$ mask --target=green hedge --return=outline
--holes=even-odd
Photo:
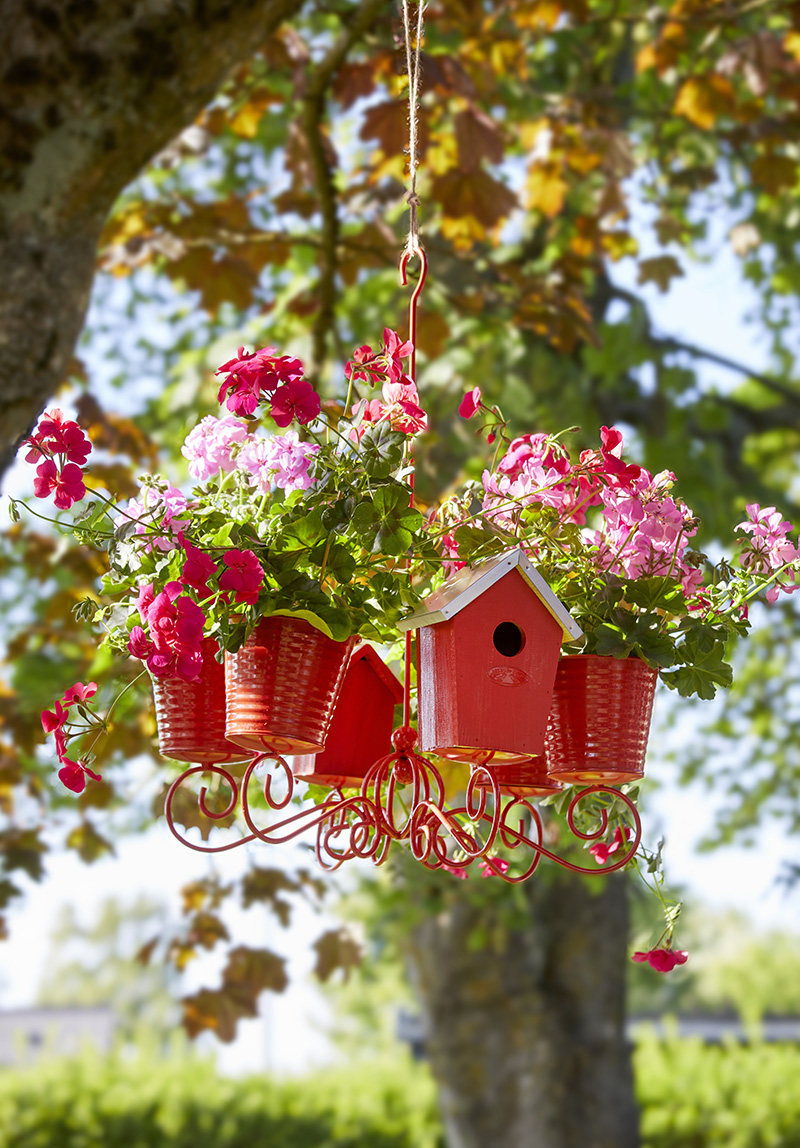
[[[103,1059],[88,1055],[76,1060],[44,1063],[32,1070],[0,1072],[0,1148],[273,1148],[442,1148],[443,1142],[436,1107],[435,1091],[427,1073],[407,1061],[363,1062],[348,1070],[326,1071],[297,1081],[277,1082],[263,1076],[234,1079],[219,1077],[209,1063],[200,1060],[160,1061]]]
[[[259,1076],[239,1079],[220,1078],[208,1062],[192,1060],[105,1059],[88,1055],[74,1061],[44,1062],[31,1069],[0,1072],[0,1148],[255,1148],[444,1148],[434,1089],[426,1068],[403,1058],[359,1062],[346,1069],[325,1070],[302,1079],[282,1082]],[[793,1045],[704,1047],[698,1040],[640,1038],[635,1055],[638,1097],[642,1105],[642,1148],[800,1148],[800,1050]]]
[[[742,1046],[732,1042],[719,1046],[705,1046],[697,1039],[658,1040],[652,1037],[639,1039],[635,1055],[637,1092],[641,1110],[643,1148],[800,1148],[800,1048],[790,1044]]]

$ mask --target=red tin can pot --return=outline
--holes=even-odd
[[[349,661],[340,695],[331,722],[325,749],[320,754],[296,756],[292,766],[294,775],[299,779],[310,783],[334,788],[359,787],[372,765],[392,752],[391,736],[394,725],[395,707],[402,701],[403,691],[401,684],[370,645],[365,644],[355,649]]]
[[[356,641],[355,636],[343,642],[334,641],[302,619],[273,615],[261,620],[238,652],[226,654],[227,737],[233,742],[256,752],[268,748],[282,754],[316,754],[323,750],[349,658]]]
[[[642,778],[658,672],[638,658],[617,659],[595,655],[574,655],[561,658],[558,668],[546,738],[546,753],[549,775],[558,781],[588,783],[597,782],[622,783]]]
[[[178,679],[153,678],[153,687],[160,753],[164,756],[180,761],[222,763],[241,760],[247,756],[240,746],[227,740],[225,734],[225,671],[223,665],[214,658],[219,648],[215,639],[206,638],[202,643],[202,668],[199,678],[191,683]]]

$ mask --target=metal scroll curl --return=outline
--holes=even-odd
[[[253,757],[239,782],[227,768],[211,763],[188,767],[170,786],[165,802],[165,816],[172,834],[187,847],[206,854],[224,852],[256,840],[269,845],[285,844],[305,832],[316,830],[315,852],[320,866],[330,871],[355,858],[384,864],[395,841],[404,844],[425,867],[460,873],[480,859],[484,875],[495,875],[510,884],[528,880],[544,857],[563,868],[585,875],[604,875],[623,868],[634,857],[641,839],[641,821],[632,799],[614,787],[597,784],[575,791],[566,813],[567,826],[574,839],[599,842],[608,833],[609,810],[599,803],[594,810],[595,825],[587,831],[578,824],[582,806],[592,795],[602,795],[625,807],[627,841],[620,843],[617,857],[591,867],[567,860],[546,847],[542,816],[529,798],[514,795],[504,802],[496,776],[484,765],[473,765],[462,805],[446,805],[444,780],[434,764],[415,750],[416,732],[405,726],[394,732],[394,751],[374,763],[365,776],[360,791],[347,795],[335,788],[324,801],[261,827],[257,824],[250,795],[257,769],[264,769],[261,791],[266,808],[274,813],[287,809],[296,795],[296,780],[286,759],[268,746]],[[213,823],[229,819],[239,805],[248,832],[219,846],[195,842],[177,828],[180,817],[174,805],[183,784],[196,774],[217,776],[231,794],[223,810],[212,809],[207,801],[208,785],[201,785],[197,798],[199,814]],[[521,868],[495,856],[500,846],[512,854],[527,850],[530,856]]]

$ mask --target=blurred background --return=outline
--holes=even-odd
[[[648,845],[662,837],[671,892],[686,904],[675,938],[690,960],[665,977],[627,959],[661,932],[656,911],[628,876],[585,884],[541,869],[525,887],[417,871],[401,859],[376,872],[366,863],[334,875],[319,872],[307,843],[276,850],[254,845],[206,860],[180,847],[163,824],[163,794],[179,767],[157,757],[149,690],[131,689],[99,751],[103,778],[77,799],[60,788],[38,716],[73,681],[97,680],[109,700],[126,674],[71,610],[102,571],[102,562],[29,514],[5,529],[0,544],[0,1148],[46,1145],[330,1145],[571,1148],[753,1148],[800,1145],[800,925],[798,904],[800,802],[798,613],[794,598],[753,606],[732,689],[712,702],[689,702],[659,687],[641,806]],[[518,434],[574,427],[577,446],[595,446],[601,424],[621,427],[630,457],[654,472],[668,467],[703,524],[696,543],[713,558],[732,553],[734,527],[754,501],[798,520],[797,270],[800,9],[796,3],[604,0],[438,0],[427,8],[421,109],[421,222],[431,270],[420,313],[419,390],[432,422],[418,452],[420,500],[431,504],[462,475],[480,476],[491,450],[455,412],[464,392],[478,385]],[[104,116],[123,115],[125,130],[83,148],[77,106],[65,102],[60,125],[39,124],[34,146],[7,145],[9,218],[25,203],[50,221],[53,248],[69,233],[85,241],[88,308],[46,292],[37,305],[81,335],[52,381],[53,402],[79,420],[96,446],[87,484],[135,495],[138,475],[154,466],[188,489],[181,443],[199,416],[217,411],[213,371],[243,343],[298,355],[327,398],[341,397],[341,366],[356,345],[379,342],[384,325],[403,331],[407,301],[395,270],[407,223],[403,199],[408,133],[402,21],[390,4],[232,5],[230,13],[88,11],[54,30],[30,8],[10,44],[0,99],[32,123],[65,82],[91,106],[95,142]],[[223,991],[232,953],[248,963],[249,1014]],[[4,474],[5,498],[31,496],[31,467],[19,461]],[[69,196],[43,161],[63,148]],[[137,63],[130,44],[166,61],[161,72]],[[64,49],[64,78],[43,68]],[[106,65],[85,70],[78,47]],[[547,1080],[546,1103],[529,1081]]]

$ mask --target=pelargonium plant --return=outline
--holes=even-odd
[[[403,362],[414,348],[387,328],[381,348],[359,347],[345,369],[347,396],[343,404],[323,404],[298,359],[282,355],[273,347],[238,354],[218,368],[220,416],[207,415],[189,432],[182,449],[192,481],[180,487],[158,474],[144,476],[138,498],[121,505],[113,491],[97,493],[70,523],[59,515],[57,525],[81,542],[107,551],[109,569],[101,584],[102,604],[86,599],[82,613],[106,628],[104,642],[122,656],[140,660],[153,677],[195,681],[202,670],[202,639],[214,638],[222,649],[237,650],[259,619],[275,614],[302,618],[338,642],[356,634],[381,641],[396,638],[396,619],[419,599],[409,577],[407,553],[414,552],[417,569],[440,565],[440,556],[425,533],[425,520],[411,502],[410,447],[413,436],[427,427],[427,418]],[[34,485],[37,498],[53,497],[56,510],[67,511],[87,497],[82,470],[92,447],[78,424],[55,410],[46,412],[26,446],[26,459],[38,465]],[[62,780],[70,789],[83,789],[89,758],[67,758],[67,737],[83,736],[96,722],[84,707],[80,698],[83,721],[67,721],[71,704],[66,697],[43,715],[44,730],[55,733]]]
[[[660,672],[661,680],[682,695],[707,699],[732,682],[732,668],[727,658],[730,641],[747,633],[749,603],[761,595],[770,603],[799,588],[800,554],[790,535],[793,528],[774,507],[746,506],[746,519],[736,525],[738,557],[713,564],[692,545],[699,521],[676,490],[676,475],[666,470],[654,475],[623,457],[623,438],[618,428],[601,427],[599,448],[571,454],[560,435],[528,434],[508,441],[499,410],[486,408],[473,391],[460,404],[463,418],[485,414],[490,436],[496,440],[495,458],[479,482],[470,482],[443,505],[440,512],[448,570],[520,545],[584,631],[583,652],[619,658],[638,656]]]

